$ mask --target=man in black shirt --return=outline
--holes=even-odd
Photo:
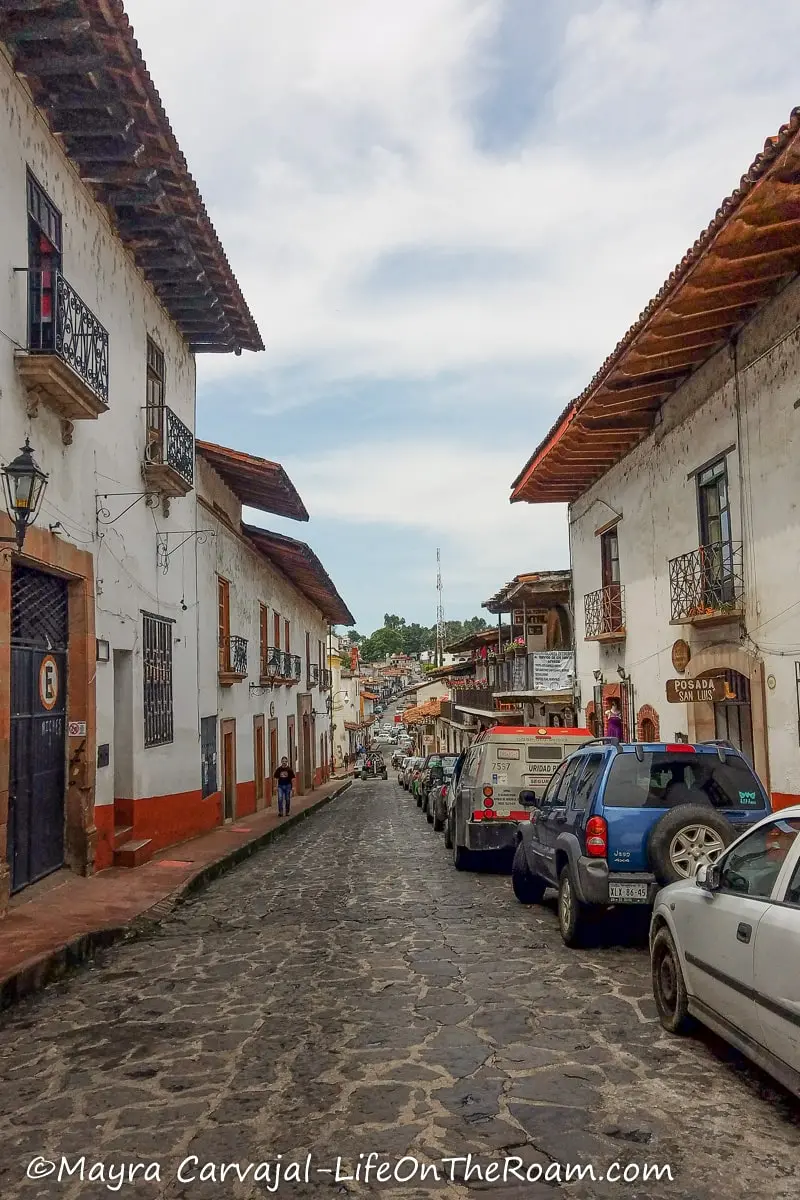
[[[279,766],[274,773],[278,789],[278,810],[279,816],[290,815],[290,804],[295,773],[289,765],[288,758],[284,756]]]

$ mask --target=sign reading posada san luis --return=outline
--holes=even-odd
[[[729,698],[725,679],[718,676],[699,676],[695,678],[674,678],[666,681],[666,700],[671,703],[718,702]]]

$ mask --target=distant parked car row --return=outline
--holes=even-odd
[[[593,738],[588,730],[495,726],[458,758],[440,755],[402,759],[397,781],[413,794],[436,832],[441,829],[457,870],[470,869],[491,857],[509,866],[514,894],[522,904],[540,904],[549,888],[556,890],[559,930],[567,947],[582,947],[607,914],[618,908],[649,917],[653,990],[661,1022],[671,1033],[685,1032],[694,1017],[726,1038],[800,1096],[800,806],[772,814],[768,795],[746,758],[729,743],[628,743]]]

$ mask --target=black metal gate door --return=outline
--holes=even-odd
[[[11,725],[8,850],[12,893],[62,867],[64,858],[67,656],[68,627],[66,582],[56,577],[21,567],[12,568],[11,659]]]

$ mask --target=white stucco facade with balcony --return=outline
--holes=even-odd
[[[646,439],[569,507],[569,531],[576,614],[577,671],[583,712],[590,714],[599,674],[607,692],[620,686],[619,667],[630,677],[638,733],[643,719],[652,721],[661,739],[725,736],[724,713],[714,713],[712,704],[667,704],[666,680],[679,677],[671,653],[677,640],[687,641],[691,657],[684,673],[688,678],[710,671],[732,671],[746,678],[749,702],[741,717],[752,726],[752,756],[763,780],[780,802],[800,797],[800,507],[795,447],[800,439],[800,285],[796,280],[741,329],[735,348],[726,346],[697,370],[662,407],[660,421]],[[680,563],[670,579],[670,562],[702,546],[698,501],[700,469],[724,462],[730,520],[731,579],[727,593],[714,586],[714,564],[706,561],[707,587],[681,588]],[[617,532],[620,586],[624,591],[623,635],[586,641],[584,598],[602,587],[601,533],[614,528]],[[702,609],[686,620],[675,610]]]

